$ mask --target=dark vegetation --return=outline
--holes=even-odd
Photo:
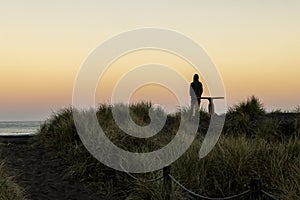
[[[0,162],[0,200],[22,200],[26,199],[24,197],[23,190],[20,186],[16,184],[14,179],[10,176],[9,176],[7,172],[8,170],[4,163],[5,162]]]
[[[264,189],[282,199],[300,199],[300,113],[275,112],[267,113],[258,98],[252,97],[238,104],[229,109],[221,138],[214,149],[204,158],[199,160],[198,153],[210,119],[209,114],[204,111],[200,111],[201,119],[198,136],[186,153],[179,159],[172,164],[172,175],[178,179],[181,183],[195,192],[208,196],[223,197],[239,193],[249,189],[249,179],[254,178],[260,178],[264,184]],[[36,144],[42,144],[54,149],[65,159],[68,164],[67,176],[76,181],[84,182],[87,188],[97,189],[104,197],[120,199],[163,199],[162,187],[163,181],[147,183],[131,178],[128,174],[107,167],[91,156],[82,143],[76,131],[71,108],[66,108],[52,115],[40,128],[40,133],[36,139]],[[168,116],[165,126],[157,135],[148,139],[137,139],[122,132],[115,123],[112,114],[110,105],[100,105],[97,111],[99,123],[106,134],[115,144],[129,151],[142,152],[152,151],[160,148],[167,144],[175,135],[180,122],[180,112]],[[144,102],[130,106],[130,115],[138,125],[147,125],[150,121],[148,114],[151,104]],[[172,199],[191,199],[191,197],[179,187],[173,186]],[[139,179],[150,179],[162,175],[162,170],[145,174],[135,174]]]

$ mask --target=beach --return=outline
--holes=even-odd
[[[70,177],[66,176],[68,166],[63,158],[59,156],[55,150],[41,146],[33,145],[33,144],[30,138],[26,143],[20,144],[8,143],[10,144],[1,143],[0,153],[1,160],[4,160],[7,168],[7,172],[10,176],[14,176],[15,180],[25,191],[25,195],[26,199],[35,200],[47,199],[67,200],[65,199],[80,200],[84,199],[88,200],[106,199],[97,193],[97,191],[90,191],[79,180],[74,180]]]

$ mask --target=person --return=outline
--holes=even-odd
[[[199,80],[199,76],[198,74],[194,74],[193,78],[193,82],[190,84],[190,88],[191,104],[191,110],[194,116],[194,112],[199,110],[199,108],[201,100],[201,96],[203,92],[203,86],[201,82]]]

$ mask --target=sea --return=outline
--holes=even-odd
[[[21,135],[36,134],[42,123],[42,121],[0,121],[0,136],[7,135]]]

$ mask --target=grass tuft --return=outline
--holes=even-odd
[[[8,176],[6,172],[6,169],[3,161],[1,162],[0,163],[0,200],[24,200],[25,198],[23,193],[23,189],[14,182],[13,178]]]
[[[300,199],[300,146],[299,121],[293,121],[293,129],[284,129],[281,121],[277,119],[283,113],[275,113],[275,117],[267,113],[259,99],[252,97],[232,107],[227,114],[224,133],[213,150],[204,158],[199,160],[198,153],[203,140],[205,127],[209,122],[209,114],[200,110],[201,119],[200,123],[199,134],[189,149],[183,156],[172,164],[172,175],[188,188],[195,192],[212,197],[224,197],[236,194],[249,189],[250,178],[260,178],[264,185],[264,190],[269,192],[282,199]],[[122,199],[163,199],[162,189],[163,185],[162,181],[146,183],[131,178],[125,173],[114,170],[102,164],[90,155],[82,143],[76,132],[71,108],[66,108],[52,115],[41,127],[37,142],[42,143],[55,149],[67,160],[70,166],[67,175],[77,180],[84,181],[88,186],[96,188],[109,198],[118,197]],[[126,134],[118,127],[113,118],[111,105],[100,105],[96,112],[99,123],[109,139],[117,145],[126,150],[134,152],[149,152],[163,147],[175,136],[180,124],[181,114],[188,114],[189,110],[184,109],[179,113],[168,115],[164,128],[155,136],[145,139],[138,139]],[[150,121],[149,111],[151,110],[151,103],[144,102],[128,106],[130,115],[135,123],[141,126],[147,126]],[[179,187],[173,184],[172,199],[189,199],[189,195]],[[150,179],[160,176],[161,170],[156,172],[134,175],[141,179]],[[156,111],[164,115],[162,110]],[[93,126],[87,128],[94,130]]]

